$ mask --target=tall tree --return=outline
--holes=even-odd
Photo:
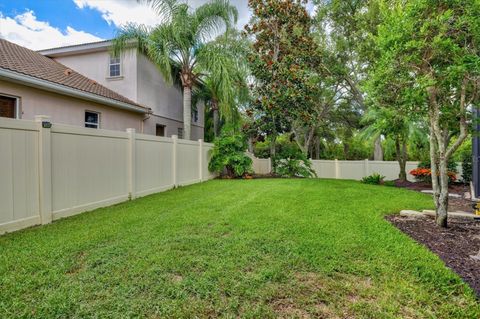
[[[234,121],[238,121],[240,117],[238,113],[240,106],[248,102],[249,98],[249,90],[247,85],[248,69],[246,58],[249,42],[236,31],[237,30],[229,30],[212,42],[208,44],[210,53],[218,57],[216,63],[209,72],[200,78],[201,84],[197,93],[202,100],[212,109],[214,137],[217,137],[220,132],[220,118],[231,124]]]
[[[447,227],[448,195],[448,160],[468,136],[468,109],[474,107],[479,100],[480,74],[480,1],[476,0],[467,1],[461,0],[413,0],[409,1],[386,1],[382,3],[383,24],[379,28],[377,43],[381,54],[379,62],[371,74],[379,89],[387,92],[393,89],[401,90],[404,96],[410,99],[410,103],[402,103],[405,114],[420,116],[428,119],[429,127],[431,171],[437,224],[443,227]],[[399,84],[392,87],[392,83]]]
[[[251,72],[255,79],[253,87],[254,105],[266,118],[264,129],[268,132],[271,143],[271,149],[272,169],[275,170],[276,160],[276,138],[282,126],[289,125],[295,120],[301,118],[307,119],[311,117],[311,112],[316,89],[316,75],[312,70],[318,63],[317,47],[311,34],[312,20],[304,6],[306,0],[249,0],[249,5],[253,12],[253,16],[246,30],[254,41],[249,59]]]
[[[222,55],[207,45],[212,35],[224,28],[229,29],[236,21],[238,13],[236,8],[230,4],[228,0],[212,0],[194,10],[180,0],[146,0],[162,19],[162,23],[152,28],[141,25],[129,24],[121,28],[113,42],[114,53],[118,54],[132,44],[137,46],[138,50],[148,56],[157,66],[167,81],[172,82],[175,78],[181,83],[183,90],[183,107],[184,139],[191,139],[191,125],[192,89],[197,84],[201,75],[217,68],[222,61]]]
[[[376,60],[377,53],[375,44],[372,40],[371,34],[376,34],[377,27],[381,21],[381,17],[378,13],[378,1],[364,0],[312,0],[317,6],[316,25],[319,38],[331,52],[331,59],[327,66],[332,74],[336,77],[341,89],[339,93],[346,103],[352,104],[351,108],[356,109],[352,114],[360,114],[366,111],[365,96],[362,86],[370,67]],[[377,160],[383,160],[383,151],[380,143],[380,139],[376,139],[374,143],[375,149],[373,157]],[[347,136],[352,135],[357,127],[350,127],[351,132],[346,132]]]

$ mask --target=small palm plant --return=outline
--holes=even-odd
[[[167,82],[179,81],[183,89],[183,107],[184,139],[191,139],[191,124],[192,90],[199,82],[200,77],[219,67],[218,64],[222,62],[222,54],[207,44],[212,36],[223,28],[230,29],[237,20],[238,13],[236,8],[230,4],[228,0],[211,0],[207,3],[193,10],[186,4],[176,0],[145,0],[162,18],[163,22],[152,28],[143,25],[127,24],[121,28],[113,42],[113,53],[117,55],[132,45],[136,45],[137,49],[148,57],[159,69]]]

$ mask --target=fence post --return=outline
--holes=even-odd
[[[173,135],[171,136],[173,144],[172,159],[172,176],[173,186],[175,189],[178,185],[177,176],[177,153],[178,141],[178,137],[177,135]]]
[[[339,163],[338,159],[335,159],[335,179],[339,179],[340,177],[340,170]]]
[[[52,204],[52,174],[51,151],[51,124],[49,116],[42,115],[34,116],[37,123],[39,134],[38,146],[39,154],[39,195],[40,213],[41,223],[46,224],[51,223],[53,219]]]
[[[127,162],[128,168],[128,189],[130,201],[136,198],[136,175],[135,177],[136,169],[135,171],[136,165],[136,144],[135,146],[136,140],[136,130],[132,128],[127,128],[128,138],[128,164]]]
[[[204,177],[203,174],[203,153],[204,143],[203,139],[199,139],[198,141],[199,145],[199,178],[200,182],[203,182]]]
[[[364,171],[365,177],[369,176],[369,170],[370,172],[369,165],[369,160],[367,159],[365,159],[364,164]]]

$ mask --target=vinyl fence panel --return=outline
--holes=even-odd
[[[62,125],[54,125],[52,129],[52,207],[55,220],[72,214],[123,201],[128,199],[127,176],[127,159],[128,135],[124,132],[118,132],[99,130]]]
[[[0,118],[0,234],[6,231],[11,231],[26,227],[40,223],[39,190],[39,176],[38,139],[39,131],[37,123],[30,121],[25,121],[19,122],[15,120]]]
[[[35,121],[16,120],[0,118],[0,234],[39,224],[47,224],[54,220],[97,208],[162,191],[181,185],[187,185],[214,178],[215,174],[208,172],[208,163],[213,145],[200,141],[192,141],[138,134],[133,128],[123,132],[86,128],[50,123],[47,117],[38,116]]]

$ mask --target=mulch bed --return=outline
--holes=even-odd
[[[449,218],[449,227],[445,229],[438,227],[432,217],[418,218],[410,218],[393,215],[385,217],[395,226],[418,242],[423,244],[428,248],[439,256],[445,263],[449,267],[462,277],[476,292],[480,300],[480,261],[472,258],[469,256],[480,254],[480,223],[470,219]]]
[[[449,197],[449,211],[453,212],[458,211],[470,212],[473,213],[474,211],[471,200],[463,198],[459,198]],[[431,190],[432,188],[431,184],[420,182],[414,182],[395,180],[394,182],[396,187],[406,188],[412,190],[418,191],[427,190]],[[467,185],[459,183],[449,185],[449,193],[457,194],[463,196],[465,193],[470,192],[470,187]]]

